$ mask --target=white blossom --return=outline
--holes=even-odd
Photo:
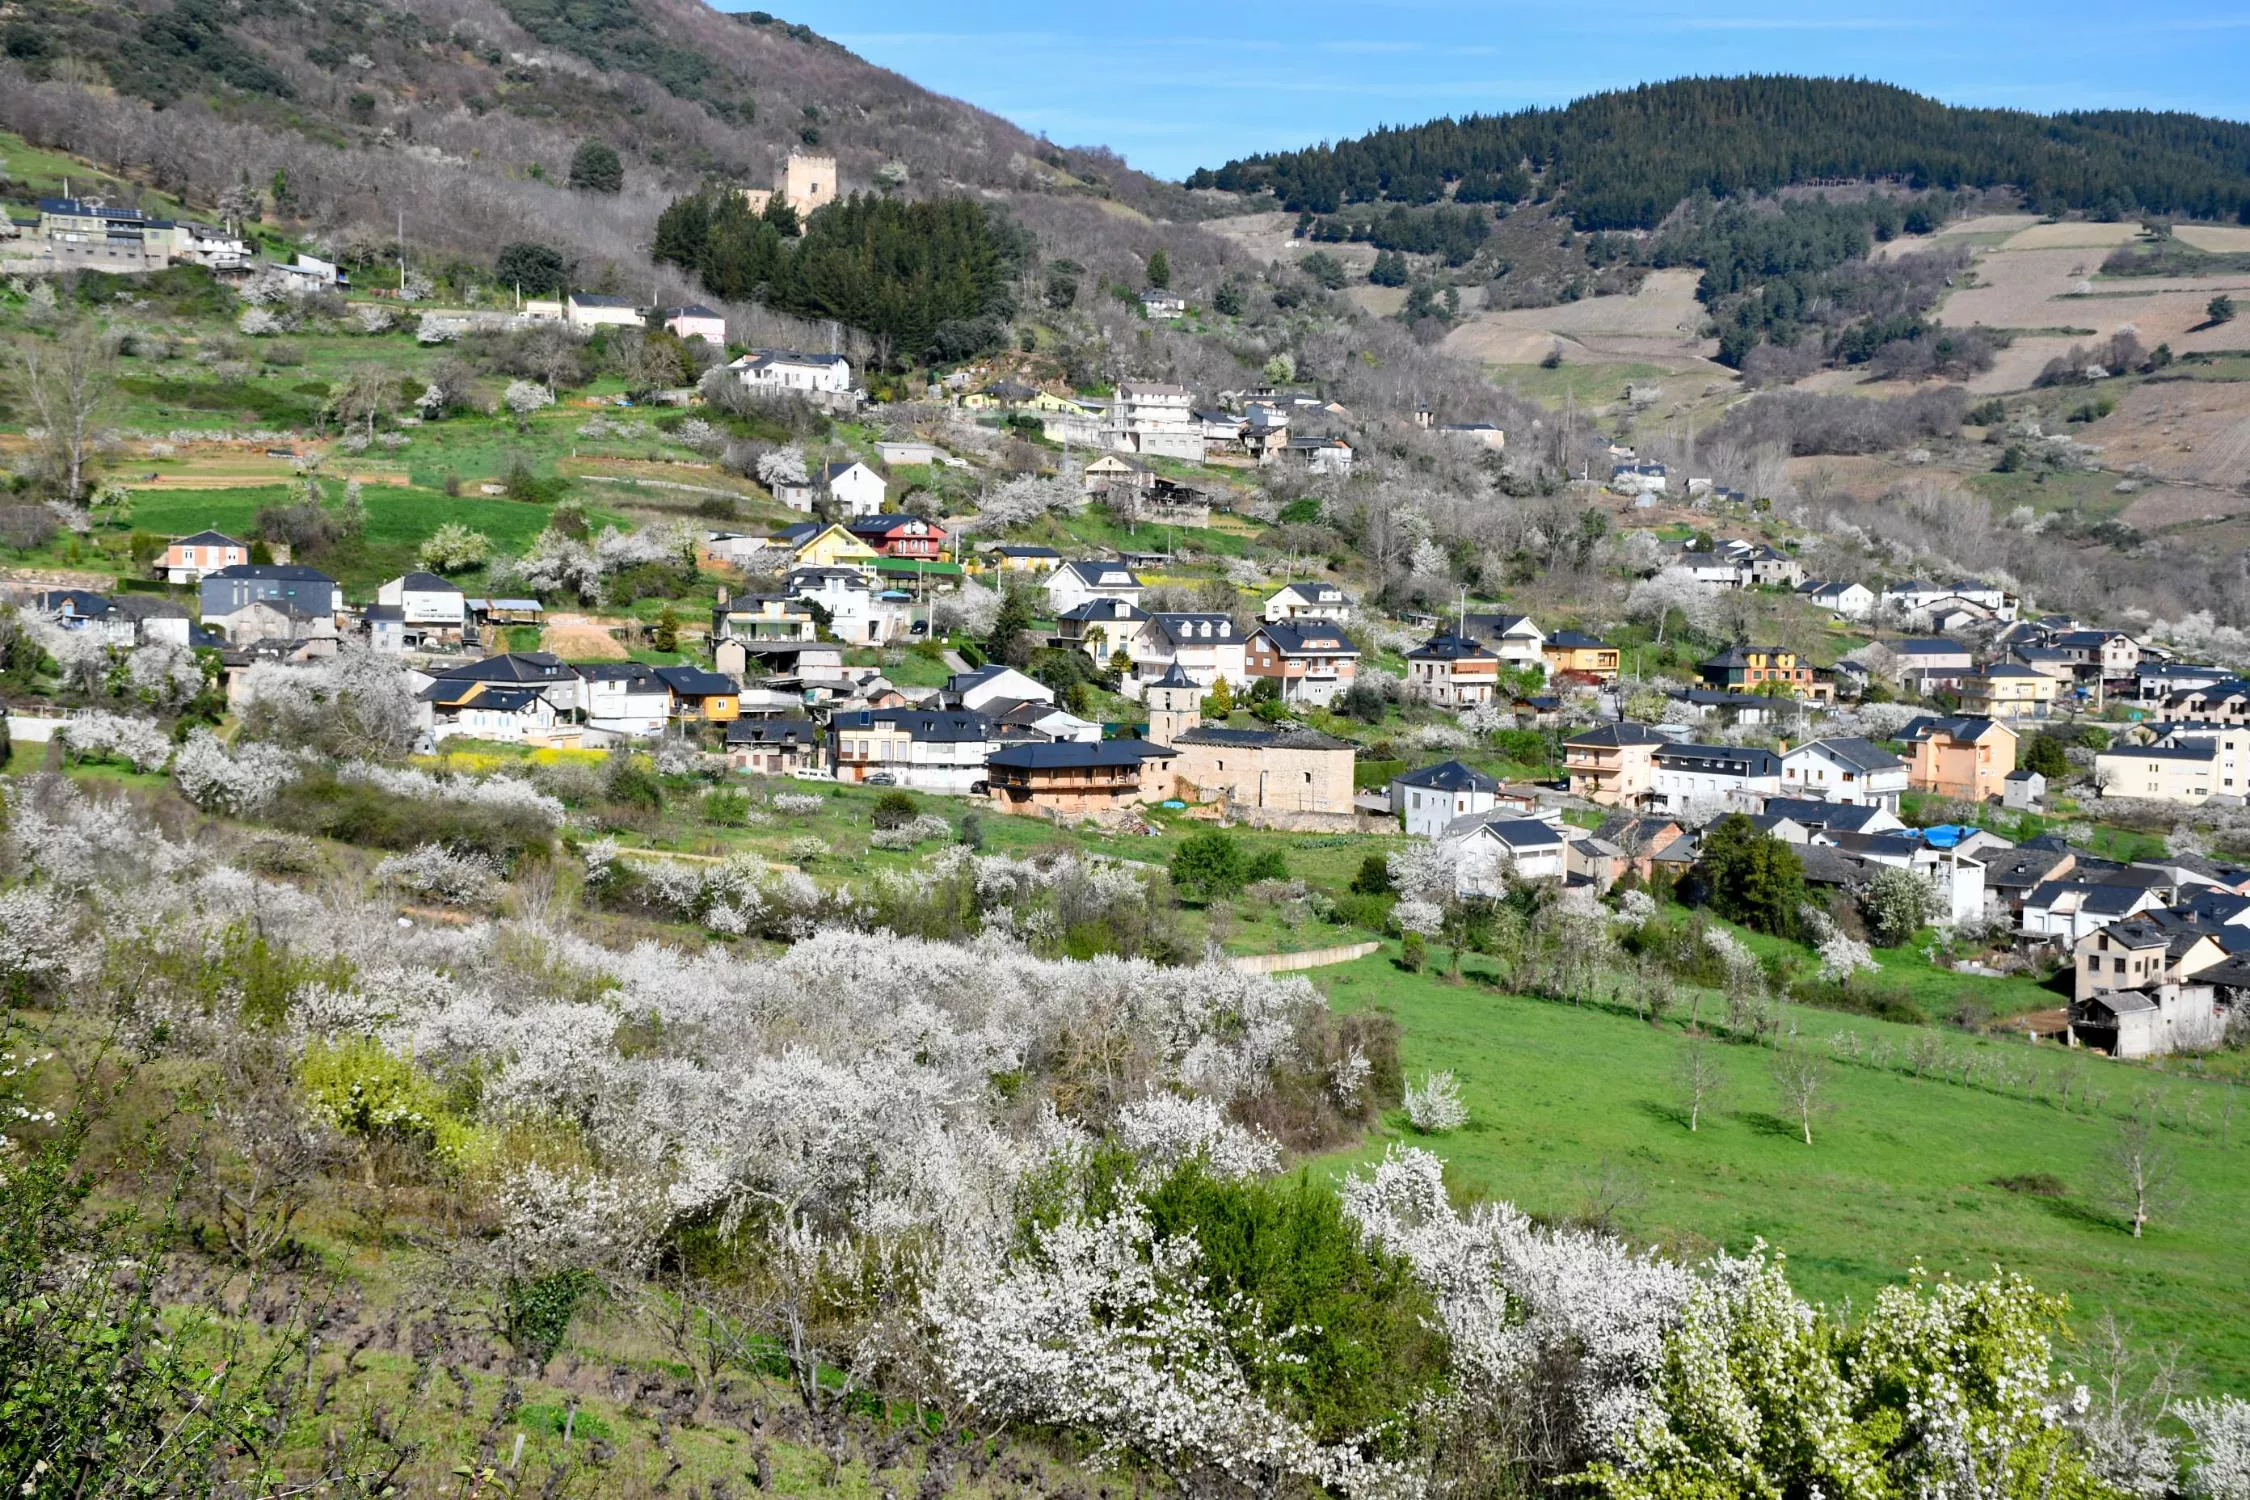
[[[172,774],[184,797],[205,809],[247,816],[262,810],[302,773],[303,765],[294,755],[267,744],[243,743],[230,750],[211,730],[198,728],[173,756]]]
[[[1421,1085],[1408,1084],[1404,1092],[1404,1107],[1411,1123],[1417,1131],[1426,1134],[1439,1134],[1461,1129],[1469,1123],[1469,1112],[1461,1097],[1456,1079],[1450,1071],[1433,1071],[1426,1074]]]
[[[1239,1178],[1262,1176],[1275,1170],[1279,1163],[1279,1145],[1261,1131],[1246,1129],[1226,1119],[1218,1105],[1210,1099],[1185,1097],[1153,1091],[1119,1112],[1116,1128],[1121,1141],[1145,1162],[1164,1170],[1192,1161],[1200,1162],[1218,1177]]]

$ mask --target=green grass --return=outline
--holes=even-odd
[[[1914,1266],[1978,1277],[1999,1266],[2073,1298],[2076,1325],[2111,1308],[2143,1344],[2179,1343],[2210,1386],[2250,1393],[2250,1323],[2241,1312],[2250,1283],[2236,1228],[2250,1207],[2250,1173],[2239,1118],[2222,1130],[2228,1086],[2187,1082],[2089,1055],[1798,1009],[1790,1016],[1816,1046],[1842,1032],[1896,1057],[1917,1040],[1935,1038],[1956,1055],[2040,1070],[2039,1098],[1841,1062],[1832,1068],[1834,1111],[1818,1120],[1808,1149],[1779,1108],[1762,1049],[1718,1047],[1731,1088],[1692,1135],[1681,1120],[1674,1074],[1686,1039],[1680,1027],[1504,994],[1484,961],[1470,958],[1466,985],[1399,972],[1389,952],[1314,975],[1341,1010],[1386,1009],[1400,1021],[1409,1078],[1436,1067],[1455,1071],[1473,1117],[1469,1129],[1434,1142],[1459,1190],[1507,1199],[1536,1214],[1570,1218],[1606,1197],[1628,1236],[1692,1256],[1764,1241],[1786,1252],[1798,1287],[1822,1299],[1863,1301]],[[2116,1137],[2115,1114],[2146,1090],[2191,1126],[2162,1130],[2188,1197],[2136,1242],[2102,1204],[2103,1154]],[[2098,1112],[2050,1103],[2058,1074],[2105,1093]],[[1995,1181],[2048,1172],[2065,1185],[2061,1198],[2022,1195]],[[1381,1155],[1379,1140],[1329,1161],[1337,1169]]]
[[[4,163],[9,185],[7,196],[11,202],[28,203],[39,197],[62,196],[67,186],[70,192],[81,196],[105,196],[114,203],[128,200],[133,188],[77,157],[29,145],[19,134],[0,131],[0,163]],[[169,216],[179,212],[179,200],[161,192],[141,190],[137,205],[154,216]]]
[[[1666,379],[1673,373],[1662,367],[1644,363],[1565,363],[1550,370],[1537,364],[1491,366],[1492,379],[1501,386],[1513,389],[1526,398],[1559,408],[1568,397],[1578,404],[1604,404],[1622,399],[1626,385]]]
[[[2056,472],[2043,474],[1990,472],[1968,476],[1970,487],[1987,498],[1997,512],[2005,513],[2022,504],[2038,512],[2073,511],[2082,513],[2091,521],[2118,515],[2132,502],[2134,495],[2115,493],[2115,475],[2084,472]]]

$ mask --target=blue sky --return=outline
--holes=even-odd
[[[1240,155],[1358,134],[1378,124],[1561,103],[1588,92],[1691,73],[1790,72],[1874,77],[1957,103],[2049,110],[2072,107],[2160,107],[2243,118],[2250,108],[2250,5],[2203,0],[2139,0],[2129,5],[2011,0],[1736,0],[1478,4],[1465,0],[1308,0],[1246,5],[1174,0],[1103,4],[983,0],[807,0],[797,7],[761,0],[789,20],[805,22],[872,61],[1007,117],[1064,145],[1110,145],[1139,167],[1169,178]]]

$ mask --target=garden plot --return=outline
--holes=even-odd
[[[1201,227],[1233,243],[1262,264],[1274,262],[1291,263],[1316,249],[1327,252],[1353,273],[1363,276],[1372,265],[1378,252],[1370,244],[1320,243],[1295,236],[1296,214],[1278,211],[1234,216],[1205,221]]]
[[[1706,314],[1694,295],[1699,273],[1687,268],[1651,272],[1635,295],[1588,298],[1551,307],[1478,312],[1459,325],[1440,345],[1446,353],[1488,364],[1536,363],[1559,338],[1565,343],[1566,355],[1592,360],[1684,359],[1709,356],[1717,344],[1698,335]]]
[[[2118,470],[2141,464],[2154,476],[2221,488],[2197,492],[2185,508],[2159,503],[2153,490],[2134,506],[2146,518],[2179,510],[2165,525],[2212,515],[2233,515],[2250,506],[2250,497],[2229,493],[2250,469],[2250,384],[2191,380],[2163,380],[2138,384],[2120,393],[2115,411],[2084,429],[2084,440],[2102,446],[2104,466]],[[2139,527],[2148,524],[2129,510],[2126,517]]]
[[[2206,329],[2206,305],[2218,292],[2250,296],[2250,278],[2240,274],[2199,277],[2096,280],[2102,256],[2098,246],[1984,250],[1974,262],[1975,283],[1951,292],[1935,316],[1952,327],[1980,326],[2019,331],[2013,345],[2000,353],[1994,368],[1970,383],[1971,390],[1983,393],[2027,389],[2048,362],[2072,348],[2129,329],[2148,347],[2168,342],[2175,354],[2221,350],[2239,345],[2242,336],[2223,325]]]
[[[2196,249],[2218,254],[2250,252],[2250,226],[2195,224],[2174,225],[2172,233],[2174,238]]]

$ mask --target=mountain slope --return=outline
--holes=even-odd
[[[502,242],[528,237],[551,240],[593,272],[608,267],[634,287],[660,280],[645,253],[659,207],[707,177],[763,186],[793,148],[836,156],[846,187],[870,187],[880,171],[911,194],[964,189],[1000,198],[1038,229],[1098,241],[1148,214],[1193,216],[1196,199],[1098,152],[1067,153],[995,116],[925,90],[796,25],[756,12],[728,15],[691,0],[335,0],[303,7],[276,0],[184,0],[159,13],[114,0],[18,0],[0,31],[0,124],[208,209],[230,190],[250,189],[266,213],[341,249],[355,238],[388,246],[403,216],[410,245],[486,261]],[[622,193],[573,192],[563,186],[572,152],[588,137],[608,141],[626,161]]]
[[[1857,80],[1757,76],[1684,79],[1589,96],[1557,109],[1433,121],[1300,151],[1245,158],[1194,175],[1189,185],[1245,193],[1273,191],[1291,211],[1333,212],[1344,203],[1382,199],[1425,204],[1452,192],[1463,201],[1511,201],[1537,193],[1560,198],[1580,230],[1651,228],[1683,198],[1701,190],[1721,195],[1828,179],[1897,178],[1916,188],[2016,186],[2041,211],[2072,209],[2121,215],[2136,209],[2206,218],[2250,217],[2250,125],[2176,113],[2105,111],[2042,116],[2019,111],[1953,108],[1893,86]]]

